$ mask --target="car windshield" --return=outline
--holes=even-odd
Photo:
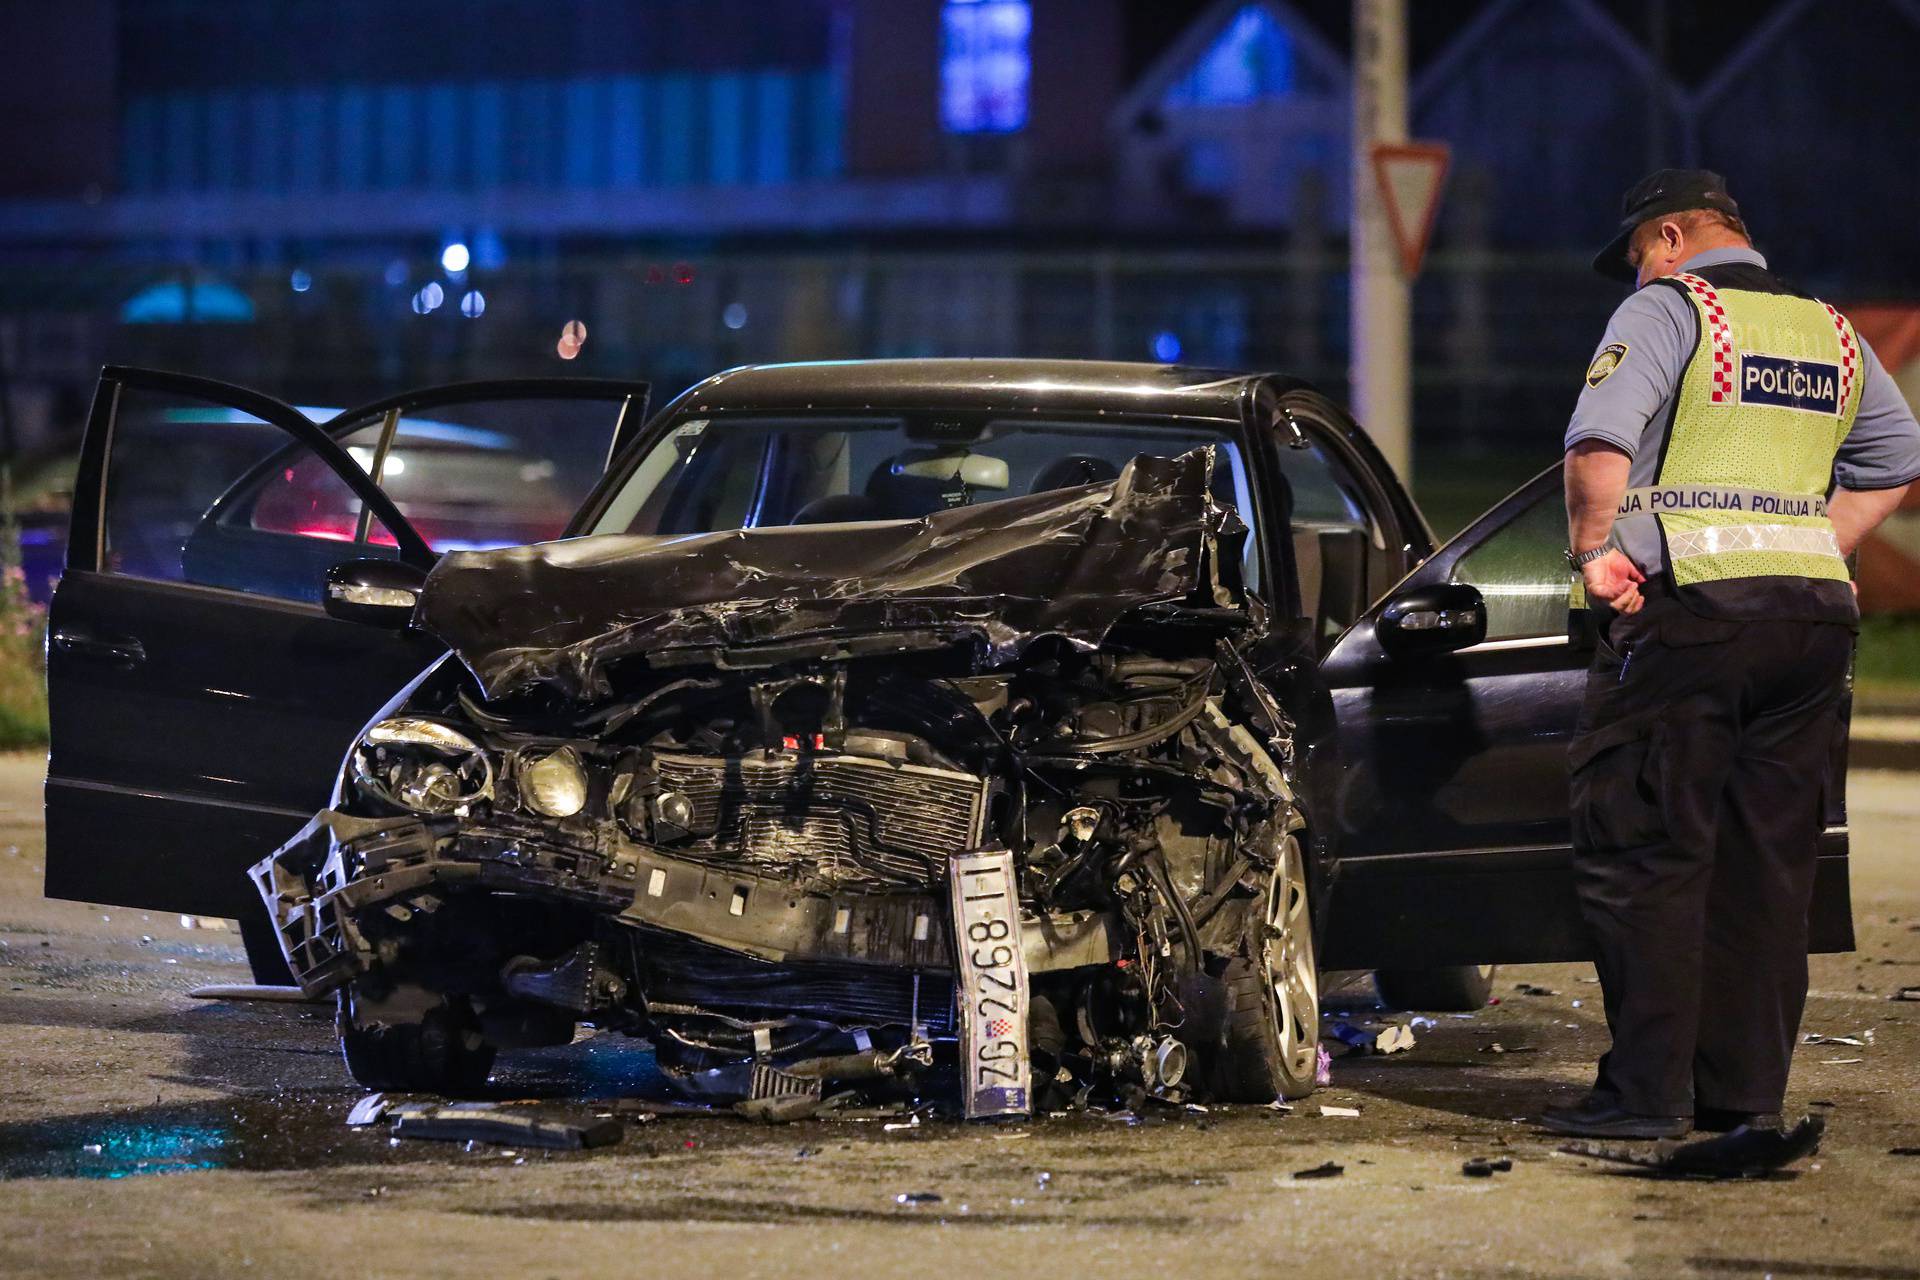
[[[1136,455],[1173,457],[1210,444],[1219,450],[1214,496],[1256,529],[1248,468],[1237,435],[1223,423],[1183,422],[1042,421],[961,415],[821,416],[719,415],[681,422],[638,463],[589,532],[679,535],[730,529],[917,518],[943,509],[1110,480]],[[1245,565],[1247,584],[1257,590],[1260,575],[1257,539],[1249,537]]]

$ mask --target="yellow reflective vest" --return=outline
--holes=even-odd
[[[1717,285],[1697,275],[1682,274],[1657,283],[1683,291],[1699,318],[1697,343],[1681,379],[1654,484],[1628,492],[1621,517],[1653,516],[1661,527],[1668,569],[1677,586],[1783,576],[1847,581],[1849,575],[1825,508],[1837,452],[1852,426],[1860,402],[1863,371],[1858,340],[1847,318],[1823,302],[1786,293]]]

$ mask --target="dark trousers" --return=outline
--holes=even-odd
[[[1570,761],[1575,881],[1601,979],[1613,1047],[1600,1063],[1596,1087],[1631,1112],[1683,1117],[1701,1108],[1763,1112],[1780,1110],[1806,993],[1808,920],[1827,778],[1853,636],[1844,624],[1791,621],[1724,622],[1697,617],[1670,594],[1660,593],[1638,615],[1610,617],[1592,669]]]

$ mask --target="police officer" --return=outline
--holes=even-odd
[[[1545,1113],[1549,1130],[1581,1136],[1651,1138],[1778,1123],[1807,986],[1808,918],[1828,773],[1858,613],[1846,558],[1920,475],[1920,429],[1894,383],[1840,312],[1799,292],[1768,270],[1719,174],[1663,169],[1628,191],[1620,231],[1595,260],[1597,271],[1638,286],[1610,320],[1565,437],[1571,561],[1600,620],[1600,638],[1571,755],[1575,880],[1600,973],[1612,1043],[1586,1100]]]

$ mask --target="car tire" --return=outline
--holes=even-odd
[[[443,1001],[428,1008],[416,1021],[378,1022],[362,1027],[355,1015],[356,995],[350,985],[339,994],[336,1024],[345,1064],[356,1082],[369,1089],[406,1092],[471,1093],[485,1084],[495,1059],[495,1048],[481,1037],[475,1020],[464,1002]]]
[[[1262,1103],[1304,1097],[1314,1090],[1319,1048],[1318,976],[1308,904],[1307,867],[1299,839],[1287,836],[1263,901],[1250,914],[1243,954],[1229,958],[1220,976],[1224,997],[1223,1040],[1215,1054],[1211,1095],[1223,1102]]]
[[[1408,1011],[1471,1012],[1486,1006],[1491,995],[1497,965],[1456,966],[1427,969],[1400,969],[1380,970],[1375,973],[1375,988],[1381,1002],[1391,1008]]]

